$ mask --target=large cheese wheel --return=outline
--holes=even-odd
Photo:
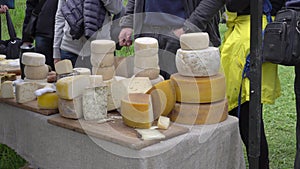
[[[41,66],[45,64],[46,58],[45,60],[45,55],[39,53],[31,52],[24,52],[22,55],[22,62],[24,65],[35,66]]]
[[[108,53],[103,53],[105,54],[99,53],[91,53],[91,57],[90,60],[93,67],[104,67],[113,66],[114,64],[114,53],[112,52]]]
[[[150,81],[151,80],[158,78],[160,72],[160,68],[159,67],[155,68],[147,68],[143,69],[143,68],[134,67],[134,71],[135,77],[149,77]]]
[[[92,67],[92,74],[95,75],[102,75],[104,81],[107,80],[109,80],[113,78],[115,74],[115,68],[114,66],[111,66],[107,67]]]
[[[57,94],[55,93],[46,93],[42,95],[37,97],[37,103],[39,108],[42,109],[57,109],[58,107],[58,98],[59,98]]]
[[[31,66],[25,65],[24,70],[24,74],[26,78],[34,80],[39,80],[46,79],[48,74],[49,70],[48,66],[44,64],[45,65],[39,66]]]
[[[62,60],[56,63],[55,66],[56,73],[60,75],[61,74],[65,74],[72,73],[73,71],[73,67],[72,63],[69,59],[65,59],[63,60]]]
[[[135,55],[137,56],[146,57],[158,54],[158,42],[155,38],[149,37],[142,37],[135,39],[134,45]]]
[[[144,57],[140,57],[136,56],[135,55],[134,62],[135,67],[142,68],[157,68],[158,66],[159,61],[158,56],[157,54],[155,55]]]
[[[176,101],[178,102],[189,103],[207,103],[219,101],[224,99],[225,97],[225,78],[223,74],[218,74],[214,76],[208,77],[189,77],[183,76],[178,73],[174,74],[172,74],[170,78],[174,84],[176,93]]]
[[[111,40],[106,40],[102,39],[104,40],[93,40],[91,43],[91,52],[94,53],[100,53],[104,54],[107,53],[111,53],[115,51],[116,47],[115,42]]]
[[[130,93],[121,100],[121,114],[123,118],[124,123],[129,126],[131,127],[138,128],[150,128],[154,119],[153,118],[153,111],[152,106],[151,95],[147,94],[137,93]]]
[[[91,75],[91,72],[89,68],[84,68],[78,67],[80,68],[73,68],[73,72],[74,72],[79,75]]]
[[[209,47],[209,48],[202,50],[194,50],[190,51],[179,49],[177,50],[176,59],[176,66],[178,70],[178,73],[184,76],[200,77],[205,76],[212,76],[218,74],[220,65],[220,56],[219,49],[214,47]]]
[[[82,99],[82,96],[78,96],[80,97],[77,97],[72,100],[67,100],[59,98],[58,103],[59,114],[63,117],[73,119],[79,119],[83,117]]]
[[[184,50],[199,50],[208,48],[209,44],[209,37],[208,33],[204,32],[199,32],[197,33],[190,33],[184,34],[180,36],[180,41],[181,49]]]
[[[176,103],[172,112],[170,115],[171,121],[178,123],[185,124],[193,125],[194,124],[198,125],[207,124],[213,124],[221,122],[227,119],[228,115],[228,107],[227,100],[225,99],[223,100],[218,102],[202,104],[188,103]]]
[[[176,101],[176,94],[174,86],[171,81],[172,80],[165,80],[154,85],[151,89],[146,92],[147,94],[151,94],[152,101],[153,107],[154,119],[156,119],[161,115],[166,116],[170,113],[174,106]]]

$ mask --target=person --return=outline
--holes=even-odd
[[[223,1],[201,0],[184,1],[180,0],[163,0],[165,1],[157,0],[128,0],[125,15],[120,21],[120,25],[122,29],[119,35],[119,42],[120,46],[129,46],[133,43],[131,38],[134,31],[134,38],[143,37],[152,37],[157,39],[159,44],[159,61],[160,73],[165,79],[169,79],[170,75],[178,71],[175,65],[175,54],[180,47],[179,38],[181,34],[188,32],[199,32],[204,31],[209,33],[211,45],[218,47],[220,44],[220,36],[218,26],[219,21],[218,10],[224,4]],[[204,17],[198,15],[202,13],[206,13]],[[219,8],[214,6],[220,6]],[[210,9],[216,9],[211,11]]]
[[[228,28],[225,33],[224,40],[220,48],[221,56],[221,63],[226,79],[226,93],[228,101],[228,106],[229,114],[239,117],[239,125],[241,137],[248,152],[249,146],[248,140],[249,138],[249,97],[250,93],[249,86],[249,81],[248,77],[242,79],[242,73],[244,69],[244,65],[246,64],[246,58],[250,51],[250,0],[241,0],[238,2],[232,2],[226,4],[228,18],[226,22]],[[273,104],[280,95],[280,84],[277,72],[277,65],[266,62],[262,64],[262,69],[261,104]],[[261,169],[265,169],[269,168],[268,146],[264,128],[263,118],[260,118],[261,124],[259,167]],[[270,0],[272,7],[271,15],[275,16],[276,12],[284,6],[285,0]],[[263,27],[265,27],[267,23],[266,15],[263,15]],[[241,103],[240,107],[238,103],[240,90],[241,92]],[[240,112],[237,110],[240,108]]]
[[[8,11],[10,9],[6,6],[8,5],[0,5],[0,13],[2,14],[7,12],[5,11]]]

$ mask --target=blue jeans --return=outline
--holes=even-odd
[[[50,66],[51,66],[52,70],[54,70],[54,66],[53,51],[53,38],[49,38],[40,36],[36,36],[35,39],[36,44],[35,45],[35,52],[40,53],[45,55],[46,59],[46,64]]]
[[[76,61],[78,57],[78,55],[74,54],[74,53],[63,50],[60,50],[61,58],[61,60],[67,59],[71,60],[73,67],[75,67]]]

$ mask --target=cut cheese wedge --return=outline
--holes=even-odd
[[[38,80],[42,80],[47,78],[48,73],[49,69],[47,65],[37,66],[31,66],[25,65],[24,70],[24,74],[27,79]]]
[[[72,73],[73,71],[73,67],[72,63],[69,59],[65,59],[63,60],[62,60],[56,63],[55,66],[56,73],[60,75],[61,74],[65,74]]]
[[[222,100],[222,101],[211,103],[202,104],[184,103],[176,103],[174,108],[171,114],[170,115],[171,121],[178,123],[185,124],[193,125],[193,124],[197,125],[208,124],[213,124],[221,122],[227,119],[228,115],[228,107],[227,100]]]
[[[40,84],[32,82],[24,82],[22,83],[17,83],[16,86],[16,102],[19,103],[24,103],[35,100],[37,98],[34,92],[40,88],[44,87],[40,85]]]
[[[22,62],[24,65],[33,66],[41,66],[45,64],[46,58],[45,60],[45,55],[39,53],[31,52],[24,52],[22,55]]]
[[[157,123],[158,128],[162,129],[166,129],[164,130],[168,129],[168,128],[170,124],[170,118],[164,116],[160,116],[158,120],[158,125]]]
[[[199,50],[208,48],[209,44],[209,37],[208,33],[204,32],[198,32],[196,33],[190,33],[184,34],[180,36],[180,41],[181,49],[186,50]]]
[[[58,98],[59,98],[57,94],[55,93],[46,93],[42,95],[37,97],[37,103],[39,108],[42,109],[57,109],[58,107]]]
[[[68,100],[59,98],[58,103],[59,114],[63,117],[73,119],[79,119],[83,117],[82,99],[82,96],[78,96],[80,97],[77,97],[72,100]]]
[[[172,81],[175,87],[176,95],[176,101],[178,102],[189,103],[207,103],[219,101],[223,100],[225,97],[225,79],[224,75],[219,73],[215,76],[207,77],[189,77],[183,76],[178,73],[174,74],[172,74],[170,78]]]
[[[12,81],[6,81],[2,83],[1,86],[1,98],[14,98],[14,92],[13,85]]]

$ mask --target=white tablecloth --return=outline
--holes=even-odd
[[[244,156],[238,126],[238,121],[235,117],[229,116],[227,120],[221,123],[213,125],[193,126],[189,133],[167,140],[161,142],[138,151],[129,149],[125,147],[112,143],[94,138],[66,129],[49,124],[47,119],[58,115],[46,116],[11,106],[4,103],[0,103],[0,143],[8,145],[35,167],[50,169],[136,169],[144,168],[155,169],[159,168],[180,169],[244,169],[245,165]]]

